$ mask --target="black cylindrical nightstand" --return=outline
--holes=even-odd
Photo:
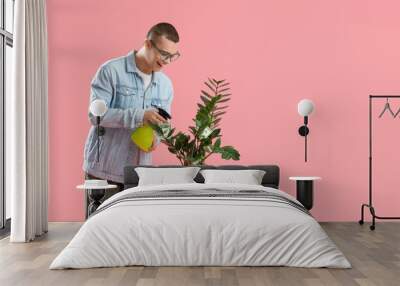
[[[290,180],[292,180],[296,181],[296,198],[307,210],[311,210],[313,206],[313,182],[322,178],[318,177],[289,177]]]

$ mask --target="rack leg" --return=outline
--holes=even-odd
[[[361,209],[361,219],[359,220],[359,224],[362,225],[364,224],[364,207],[368,205],[365,204],[362,204]]]
[[[376,217],[374,208],[371,206],[370,205],[370,210],[372,217],[372,225],[370,227],[371,230],[375,230],[375,219]]]
[[[375,223],[377,216],[376,216],[374,207],[368,204],[362,204],[361,209],[361,219],[359,220],[359,224],[362,225],[364,224],[364,207],[368,207],[370,211],[372,218],[372,225],[370,226],[370,230],[375,230]]]
[[[368,204],[362,204],[361,209],[361,220],[360,218],[359,223],[360,225],[364,224],[364,207],[365,207],[369,208],[372,218],[372,224],[370,225],[370,229],[373,230],[375,230],[376,219],[387,220],[400,220],[400,217],[390,216],[380,216],[376,214],[375,209],[372,205]]]

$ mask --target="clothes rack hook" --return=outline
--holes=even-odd
[[[387,96],[386,101],[383,111],[380,113],[379,118],[381,118],[384,114],[386,111],[387,110],[389,111],[393,118],[395,118],[399,112],[400,110],[396,112],[396,115],[392,110],[390,106],[389,99]]]

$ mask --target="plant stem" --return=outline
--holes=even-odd
[[[204,161],[211,155],[215,152],[213,151],[212,151],[204,157],[203,160]]]

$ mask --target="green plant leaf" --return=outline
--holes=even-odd
[[[172,154],[176,154],[176,149],[172,147],[168,147],[169,152],[174,153]]]
[[[214,129],[210,135],[209,137],[212,139],[216,138],[216,137],[220,136],[221,129]]]
[[[203,96],[200,97],[205,104],[208,104],[210,101],[207,97]]]
[[[195,127],[191,126],[189,128],[191,131],[193,135],[197,135],[197,129]]]
[[[212,134],[213,130],[207,126],[207,127],[204,128],[201,133],[199,137],[199,138],[203,139],[208,137]]]
[[[240,155],[238,151],[233,148],[235,147],[229,146],[225,146],[221,148],[220,147],[219,153],[220,153],[222,158],[226,160],[232,159],[234,160],[238,160],[240,159]]]
[[[219,118],[213,121],[214,126],[215,125],[218,124],[221,120],[223,118]]]
[[[218,138],[215,143],[214,146],[216,148],[220,148],[221,143],[221,139],[219,138]]]
[[[209,82],[215,87],[217,86],[217,82],[216,84],[215,80],[213,80],[210,78],[208,78]]]
[[[221,106],[223,107],[219,107],[215,108],[215,111],[222,110],[228,108],[228,106]]]
[[[221,94],[226,91],[230,90],[230,88],[224,88],[226,89],[219,90],[219,94]]]
[[[212,99],[212,96],[205,91],[203,90],[201,90],[201,93],[205,96],[210,99]]]
[[[175,144],[175,149],[178,151],[180,151],[182,148],[186,139],[186,135],[184,133],[180,132],[179,132],[176,137]]]
[[[211,90],[215,93],[216,93],[216,89],[209,84],[210,83],[204,82],[209,88]]]
[[[227,98],[220,100],[219,103],[221,103],[229,101],[231,98]]]
[[[221,88],[222,88],[229,85],[231,83],[227,82],[226,83],[222,83],[222,84],[218,86]]]
[[[225,111],[220,111],[222,112],[217,112],[213,115],[216,117],[218,117],[226,113]]]
[[[166,137],[168,138],[172,136],[175,131],[175,128],[171,128],[173,129],[169,129],[171,130],[169,131],[167,136]]]

